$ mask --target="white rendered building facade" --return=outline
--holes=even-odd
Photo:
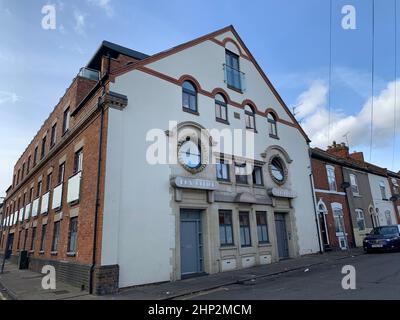
[[[119,287],[178,280],[182,277],[204,273],[214,273],[274,262],[286,258],[319,252],[318,238],[312,189],[308,139],[234,29],[230,26],[200,38],[153,56],[121,69],[110,83],[110,91],[127,96],[127,107],[108,110],[104,209],[102,233],[101,265],[119,265]],[[202,129],[239,130],[254,137],[254,153],[246,154],[243,149],[214,153],[212,148],[226,143],[210,134],[206,140],[192,148],[190,132],[200,133]],[[178,143],[178,163],[152,164],[147,159],[154,141],[150,132],[162,133],[168,145]],[[199,162],[209,147],[219,164]],[[254,164],[252,173],[242,175],[241,170],[246,163]],[[170,122],[177,124],[170,128]]]

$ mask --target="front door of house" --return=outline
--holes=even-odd
[[[286,225],[285,214],[280,213],[276,213],[278,214],[275,214],[275,223],[277,242],[279,258],[281,259],[285,259],[289,257],[289,250],[288,243],[287,230]]]
[[[201,227],[201,210],[191,210],[183,209],[180,213],[180,245],[181,267],[181,276],[187,276],[197,274],[203,272],[202,228]]]
[[[323,244],[325,250],[329,249],[329,243],[327,231],[325,216],[324,212],[319,212],[318,214],[320,227],[321,235],[322,240]]]
[[[13,247],[14,238],[14,234],[13,233],[8,235],[8,238],[6,246],[7,250],[6,251],[6,257],[4,258],[9,259],[12,253]]]

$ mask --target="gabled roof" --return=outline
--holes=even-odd
[[[308,142],[312,142],[309,138],[289,109],[266,75],[240,37],[233,26],[230,25],[223,28],[213,32],[187,42],[150,56],[141,60],[137,62],[120,68],[121,69],[116,70],[114,74],[116,77],[125,73],[161,59],[178,52],[196,45],[202,42],[213,39],[217,36],[226,32],[231,31],[237,39],[244,50],[249,59],[254,65],[267,85],[288,115],[292,121],[294,126],[297,128],[306,140]]]
[[[149,56],[141,52],[136,51],[105,40],[101,44],[92,58],[91,58],[86,67],[92,69],[99,70],[101,65],[101,57],[110,54],[111,58],[116,58],[119,53],[123,54],[133,58],[137,60],[142,60],[148,58]]]

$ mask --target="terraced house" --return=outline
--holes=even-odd
[[[91,60],[80,72],[15,165],[13,185],[7,192],[1,246],[15,261],[22,251],[29,251],[29,267],[37,271],[45,264],[56,265],[57,277],[99,293],[111,292],[123,287],[179,279],[204,273],[215,273],[262,264],[320,251],[311,178],[308,138],[233,27],[230,26],[151,56],[104,41]],[[230,143],[211,134],[210,129],[231,132],[235,129],[251,137],[252,153],[243,152],[247,145],[238,150],[214,152],[214,147]],[[176,144],[172,152],[177,162],[153,163],[147,159],[153,144],[151,132],[161,134],[167,145]],[[195,137],[203,134],[207,137],[199,142]],[[211,156],[217,163],[203,160]]]
[[[311,150],[316,200],[321,240],[326,250],[335,249],[346,249],[353,246],[361,247],[363,239],[374,227],[399,224],[395,209],[398,199],[396,195],[399,175],[365,161],[362,152],[349,153],[349,148],[344,143],[338,144],[334,142],[326,151],[316,148]]]

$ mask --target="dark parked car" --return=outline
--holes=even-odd
[[[394,225],[390,226],[383,226],[374,228],[370,234],[365,237],[363,244],[364,249],[367,253],[373,251],[391,251],[400,250],[400,225]]]

